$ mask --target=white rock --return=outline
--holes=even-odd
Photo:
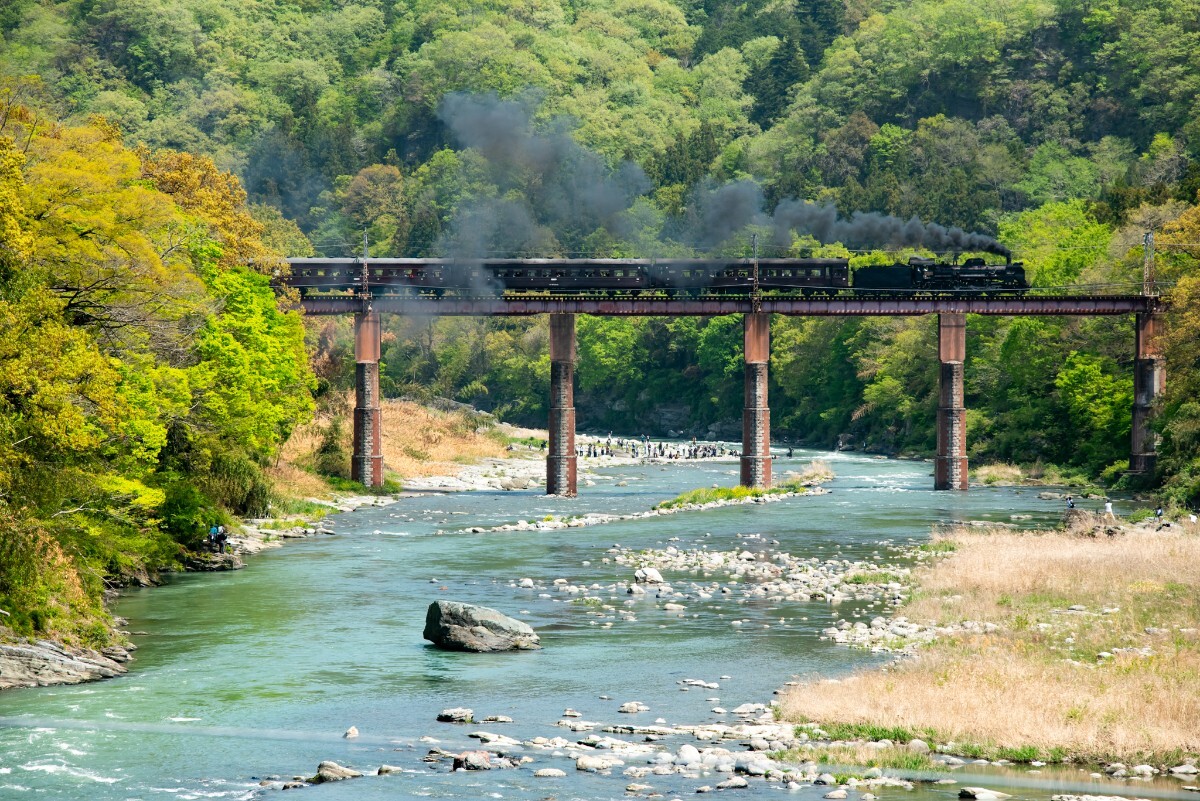
[[[359,730],[354,726],[350,726],[344,733],[343,738],[349,739],[353,739],[359,737]]]
[[[848,796],[848,792],[844,789],[837,789],[824,794],[823,798],[830,799],[846,799]]]
[[[565,772],[556,768],[543,768],[534,772],[533,776],[540,778],[561,778],[566,776]]]
[[[581,771],[596,772],[608,770],[616,766],[624,766],[625,763],[621,760],[613,757],[602,756],[580,755],[576,760],[576,769]]]
[[[664,580],[661,574],[656,568],[650,567],[643,567],[637,569],[634,574],[636,580],[641,583],[662,584]]]
[[[1011,797],[1009,794],[1004,793],[986,788],[978,787],[964,787],[959,790],[959,798],[972,798],[981,801],[994,801]]]

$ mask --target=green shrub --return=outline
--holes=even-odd
[[[1132,523],[1140,522],[1154,517],[1155,513],[1153,509],[1143,507],[1136,509],[1128,515],[1128,521]]]
[[[190,550],[199,550],[203,545],[208,529],[218,521],[219,514],[212,506],[210,501],[188,480],[178,480],[167,486],[166,498],[161,509],[162,528],[174,540]]]
[[[340,415],[334,415],[322,432],[322,439],[314,455],[313,467],[319,475],[348,479],[351,475],[351,454],[346,448],[343,434],[344,418]]]
[[[1106,487],[1114,487],[1122,480],[1129,469],[1129,464],[1128,460],[1124,460],[1115,462],[1102,470],[1098,477],[1101,484]]]
[[[20,636],[47,635],[58,636],[67,641],[93,646],[105,645],[110,637],[109,618],[100,601],[104,585],[97,578],[79,570],[76,560],[40,521],[23,518],[0,502],[0,527],[3,531],[0,541],[0,608],[9,614],[0,617],[1,622]]]
[[[234,448],[217,450],[213,455],[209,471],[197,477],[202,489],[218,503],[236,515],[248,517],[259,517],[267,514],[272,497],[272,486],[260,467],[245,453]]]

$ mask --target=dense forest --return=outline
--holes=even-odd
[[[926,253],[886,241],[830,242],[796,210],[887,215],[992,235],[1015,253],[1037,286],[1140,287],[1145,231],[1155,231],[1157,278],[1173,303],[1167,336],[1168,388],[1157,423],[1163,436],[1159,478],[1175,503],[1200,503],[1200,87],[1200,14],[1189,0],[570,0],[10,0],[0,8],[0,306],[8,334],[0,362],[0,506],[9,535],[0,540],[0,602],[38,614],[12,625],[19,632],[54,629],[52,598],[92,598],[104,580],[169,563],[204,519],[265,509],[272,493],[262,473],[292,429],[351,382],[347,321],[307,320],[276,304],[263,273],[279,255],[354,255],[365,237],[372,256],[469,254],[651,256],[709,253],[748,255],[755,234],[763,255],[852,255],[855,266]],[[1132,391],[1133,322],[1119,318],[970,318],[966,394],[970,458],[1059,466],[1116,483],[1127,465]],[[792,441],[922,455],[933,449],[936,396],[935,319],[782,318],[774,320],[771,389],[775,433]],[[582,428],[651,434],[736,432],[741,408],[740,319],[580,319],[577,415]],[[388,394],[452,397],[526,424],[544,421],[549,369],[545,320],[391,319],[386,322],[383,385]]]

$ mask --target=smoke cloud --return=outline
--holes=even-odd
[[[532,121],[533,104],[486,95],[452,94],[444,99],[438,114],[457,143],[480,153],[486,161],[487,177],[499,190],[495,197],[478,197],[463,205],[435,247],[447,256],[464,258],[544,256],[562,252],[601,229],[619,238],[628,233],[631,207],[653,187],[641,167],[626,160],[612,169],[599,155],[576,143],[566,119],[553,120],[545,130],[535,130]],[[762,188],[752,181],[739,181],[720,186],[702,185],[694,188],[687,213],[665,225],[664,238],[703,250],[714,248],[751,224],[770,227],[775,245],[789,246],[793,231],[825,243],[840,242],[850,248],[921,247],[934,251],[984,251],[1008,257],[1011,251],[989,235],[871,212],[855,212],[843,218],[832,204],[785,199],[768,215]]]
[[[546,132],[533,131],[530,111],[524,104],[490,95],[453,94],[445,98],[438,114],[457,142],[482,154],[488,163],[488,178],[500,189],[499,197],[475,199],[457,216],[449,233],[439,245],[448,255],[469,257],[502,256],[543,256],[558,249],[560,241],[577,241],[602,228],[618,238],[625,233],[624,213],[652,187],[641,167],[626,161],[611,169],[599,155],[579,145],[572,137],[566,120],[555,120]]]
[[[832,204],[784,199],[776,208],[773,220],[775,244],[788,245],[792,231],[812,236],[822,243],[840,241],[851,249],[890,246],[923,247],[933,251],[981,251],[1010,257],[1009,249],[990,236],[967,232],[958,227],[946,227],[934,223],[924,224],[915,216],[907,220],[874,212],[854,212],[848,218],[840,217]]]

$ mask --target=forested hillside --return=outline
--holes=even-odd
[[[7,488],[48,515],[107,526],[88,499],[118,462],[126,517],[198,477],[206,500],[238,511],[253,499],[221,475],[251,475],[310,404],[295,318],[275,312],[262,279],[242,265],[263,253],[347,255],[360,251],[364,231],[373,256],[454,254],[649,256],[704,252],[747,254],[755,232],[765,254],[855,254],[854,264],[887,262],[917,252],[886,241],[820,241],[820,214],[870,212],[979,232],[1008,246],[1038,286],[1140,284],[1143,232],[1156,230],[1158,276],[1173,298],[1168,393],[1163,409],[1163,477],[1177,501],[1200,502],[1199,293],[1200,289],[1200,17],[1195,0],[676,0],[9,0],[0,10],[0,71],[5,77],[5,314],[37,344],[4,355],[4,375],[17,384],[44,369],[49,401],[30,401],[31,389],[5,390],[4,482],[30,482],[44,459],[83,477],[48,494]],[[1053,463],[1116,480],[1128,459],[1133,333],[1127,319],[970,319],[967,379],[971,459]],[[776,319],[771,377],[775,432],[798,440],[922,454],[933,448],[936,371],[934,319]],[[579,425],[637,433],[729,431],[741,414],[739,319],[580,320]],[[384,391],[451,396],[526,423],[545,419],[546,321],[390,319],[385,340]],[[322,387],[349,384],[346,321],[309,322],[315,369]],[[116,286],[88,283],[116,250],[128,264]],[[237,395],[277,392],[278,409],[247,413]],[[242,210],[237,187],[217,170],[239,175],[251,205]],[[251,341],[264,361],[229,353]],[[39,361],[33,347],[78,357]],[[85,375],[82,391],[60,388]]]

